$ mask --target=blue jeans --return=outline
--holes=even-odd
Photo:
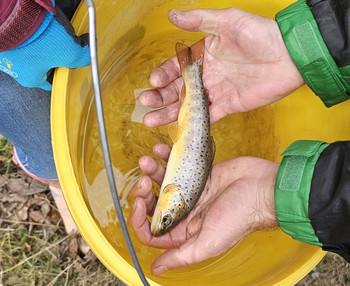
[[[42,179],[57,179],[57,176],[54,162],[51,141],[50,118],[50,110],[51,92],[36,88],[27,88],[20,85],[10,76],[0,71],[0,133],[5,137],[12,142],[15,147],[19,161],[24,168],[29,172]]]

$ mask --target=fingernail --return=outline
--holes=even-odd
[[[168,270],[169,269],[165,266],[158,266],[158,267],[153,269],[152,272],[153,275],[159,275],[164,272]]]
[[[168,16],[169,20],[171,20],[173,22],[177,22],[177,19],[178,15],[182,12],[178,10],[171,10],[168,12]]]
[[[171,15],[173,15],[177,13],[178,11],[179,10],[171,9],[173,10],[169,10],[168,14]]]

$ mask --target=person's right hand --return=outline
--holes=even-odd
[[[165,169],[159,162],[148,156],[140,158],[139,165],[146,176],[141,178],[132,188],[131,193],[135,198],[133,209],[129,217],[129,221],[140,241],[148,246],[168,249],[151,265],[151,270],[154,275],[159,275],[165,271],[193,264],[218,255],[224,252],[250,233],[259,230],[278,226],[274,201],[274,187],[279,165],[280,164],[253,157],[241,157],[221,162],[214,165],[205,187],[197,203],[187,216],[173,229],[161,236],[155,237],[151,234],[148,216],[152,216],[158,200],[152,190],[152,179],[161,186],[165,173]],[[160,158],[167,161],[170,153],[170,147],[164,144],[156,144],[153,152]]]
[[[168,15],[169,20],[176,26],[187,31],[201,31],[209,34],[205,39],[205,52],[203,72],[203,84],[209,95],[211,124],[230,114],[244,112],[280,100],[304,84],[304,81],[293,62],[284,43],[276,21],[271,19],[251,14],[236,8],[229,8],[222,10],[209,9],[205,10],[179,11],[170,11]],[[149,113],[144,117],[144,123],[151,127],[166,124],[176,120],[179,107],[179,94],[182,84],[181,73],[176,56],[165,62],[151,73],[150,82],[157,89],[144,92],[140,97],[140,102],[146,106],[156,108],[165,107]]]

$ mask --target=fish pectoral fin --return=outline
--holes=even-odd
[[[165,186],[162,193],[164,194],[170,191],[171,190],[175,189],[178,190],[179,186],[178,186],[174,184],[169,184]]]
[[[184,82],[181,89],[180,98],[180,110],[182,106],[184,101],[185,101],[186,93],[186,86]]]
[[[212,163],[213,163],[216,151],[216,146],[213,136],[210,136],[211,143],[212,149],[212,155],[211,153],[212,157]]]
[[[180,126],[179,125],[177,121],[168,125],[168,132],[171,139],[174,144],[177,142],[181,135],[183,131],[183,128]]]

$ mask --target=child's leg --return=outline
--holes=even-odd
[[[0,72],[0,133],[13,143],[15,147],[15,151],[13,161],[17,164],[32,177],[50,185],[50,189],[52,193],[65,225],[67,233],[77,230],[66,205],[57,178],[56,170],[54,162],[51,141],[50,118],[50,112],[51,92],[36,88],[27,88],[20,85],[13,79],[5,73]]]

